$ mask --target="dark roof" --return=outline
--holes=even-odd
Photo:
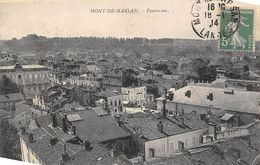
[[[82,150],[73,156],[66,164],[67,165],[82,165],[88,163],[86,164],[95,165],[116,165],[114,164],[123,165],[131,165],[131,163],[126,159],[122,156],[116,157],[111,157],[111,152],[105,147],[101,145],[95,144],[92,145],[93,149],[90,151]]]
[[[155,113],[153,114],[146,114],[135,116],[137,115],[133,115],[133,117],[123,118],[121,118],[124,124],[130,131],[135,132],[138,134],[142,135],[149,140],[152,140],[165,137],[167,136],[179,134],[191,131],[201,129],[209,127],[208,126],[205,122],[201,120],[199,116],[193,113],[184,115],[184,124],[182,124],[182,121],[180,117],[174,117],[176,118],[167,115],[167,118],[163,118],[160,114]],[[157,125],[161,120],[163,127],[163,133],[162,133],[157,129]]]
[[[27,135],[23,135],[22,137],[29,147],[36,153],[37,157],[47,165],[58,165],[61,159],[61,154],[64,153],[64,143],[66,147],[66,152],[69,157],[69,161],[65,162],[66,165],[73,165],[88,164],[95,165],[108,164],[113,164],[117,163],[121,165],[126,165],[130,163],[122,157],[111,157],[109,150],[105,146],[101,146],[101,144],[95,144],[91,143],[91,150],[87,152],[82,144],[76,144],[68,142],[64,142],[62,139],[62,134],[56,132],[60,131],[56,128],[46,127],[42,127],[30,131],[30,133],[33,133],[34,138],[34,142],[30,143]],[[53,138],[57,138],[57,141],[55,145],[50,145],[50,140],[51,136]]]
[[[73,121],[70,122],[71,124],[76,126],[76,130],[77,134],[81,139],[90,141],[91,142],[105,142],[122,138],[125,138],[130,136],[130,134],[124,130],[119,126],[118,125],[114,119],[114,118],[108,115],[98,115],[95,110],[91,109],[92,110],[88,110],[74,111],[66,112],[67,116],[71,115],[76,114],[81,118],[81,120]],[[43,116],[45,117],[40,117],[36,118],[37,124],[41,127],[46,127],[52,123],[51,118],[51,116]],[[58,125],[60,125],[62,118],[60,113],[56,117],[58,121]]]
[[[46,165],[58,165],[61,157],[61,155],[64,151],[64,147],[63,142],[59,141],[54,145],[50,145],[50,138],[52,137],[50,133],[44,128],[38,128],[33,130],[29,131],[32,133],[33,133],[34,138],[34,142],[33,143],[29,143],[28,137],[29,136],[25,135],[22,137],[29,146],[37,155]],[[68,155],[71,156],[76,153],[72,150],[67,148],[66,150]],[[80,146],[78,146],[82,148],[84,147]]]
[[[122,94],[115,92],[117,91],[108,90],[104,90],[106,91],[100,91],[97,95],[97,96],[106,97],[111,97],[120,95]]]
[[[98,142],[104,142],[127,137],[131,135],[128,133],[120,127],[119,127],[115,121],[112,117],[108,115],[98,116],[98,114],[93,110],[82,110],[84,111],[68,112],[67,115],[74,114],[78,114],[81,118],[82,120],[71,122],[72,124],[76,126],[77,134],[80,138],[87,140],[91,142],[95,141]]]

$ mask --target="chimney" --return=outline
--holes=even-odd
[[[33,143],[34,142],[34,138],[32,133],[29,133],[28,135],[29,143]]]
[[[50,137],[50,145],[53,146],[58,142],[58,139],[54,137]]]
[[[62,126],[63,132],[67,132],[67,116],[68,115],[64,114],[62,120],[62,122],[63,126],[62,124],[63,128]]]
[[[163,111],[162,109],[163,113],[163,117],[166,118],[166,99],[164,99],[163,102]]]
[[[163,125],[161,121],[159,121],[158,125],[157,123],[157,128],[159,132],[163,133]]]
[[[74,125],[72,125],[72,131],[71,131],[73,135],[76,135],[76,126]]]
[[[170,93],[169,96],[169,100],[172,101],[173,101],[174,95],[174,93]]]
[[[20,131],[21,135],[25,135],[26,133],[26,129],[23,125],[21,128],[20,126]]]
[[[181,123],[182,124],[184,125],[185,122],[184,117],[185,116],[182,116],[180,117]]]
[[[69,161],[70,158],[68,154],[66,153],[62,153],[61,156],[61,161],[62,163],[60,164],[63,164],[68,161]]]
[[[87,140],[88,141],[84,141],[84,146],[86,151],[90,151],[91,149],[91,143]]]
[[[57,122],[56,115],[55,113],[51,113],[52,125],[52,127],[56,127],[57,126]]]
[[[64,145],[64,151],[61,155],[61,164],[63,164],[68,161],[69,161],[70,158],[66,151],[66,145],[64,142],[63,147]]]

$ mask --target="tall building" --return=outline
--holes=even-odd
[[[17,65],[9,66],[1,66],[0,69],[0,75],[1,77],[5,75],[17,84],[23,94],[25,95],[26,99],[32,99],[34,95],[38,93],[42,90],[47,88],[50,83],[49,72],[47,67],[40,65],[25,65],[15,64]]]

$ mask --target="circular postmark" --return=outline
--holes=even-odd
[[[191,21],[191,25],[193,30],[200,38],[205,39],[212,39],[219,38],[220,33],[219,28],[220,21],[221,11],[222,10],[226,8],[226,5],[229,5],[233,3],[233,0],[196,0],[193,4],[191,8],[191,14],[192,18]]]

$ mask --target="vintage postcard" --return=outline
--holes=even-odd
[[[259,1],[230,0],[78,0],[0,0],[0,164],[79,165],[260,165],[260,5]]]

